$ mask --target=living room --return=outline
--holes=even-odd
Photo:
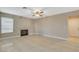
[[[79,25],[78,21],[79,15],[78,17],[79,12],[79,8],[77,7],[0,7],[0,28],[1,26],[0,31],[0,38],[1,42],[0,47],[1,48],[0,51],[3,52],[1,51],[6,52],[4,51],[9,52],[31,52],[29,51],[34,52],[50,52],[48,51],[55,52],[69,52],[67,51],[72,52],[74,52],[79,51],[78,45],[79,43],[78,36],[79,38],[78,23]],[[77,21],[71,21],[69,20],[74,20],[73,19]],[[72,25],[73,24],[75,25]]]

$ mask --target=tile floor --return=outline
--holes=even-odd
[[[79,44],[77,43],[78,44],[72,43],[69,42],[71,41],[67,41],[59,39],[46,37],[38,35],[30,35],[32,36],[27,36],[21,37],[13,38],[2,40],[0,40],[0,52],[78,52],[79,50]]]

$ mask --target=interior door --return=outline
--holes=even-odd
[[[70,36],[79,37],[79,16],[70,16],[68,21],[69,29],[69,34]]]

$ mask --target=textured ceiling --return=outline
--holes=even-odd
[[[35,19],[45,17],[54,15],[68,12],[79,10],[79,8],[77,7],[29,7],[24,9],[21,7],[0,7],[0,11],[6,13],[13,14],[14,15],[23,16],[29,18]],[[40,17],[32,16],[32,11],[35,9],[42,9],[44,12],[44,16]]]

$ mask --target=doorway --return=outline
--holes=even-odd
[[[79,16],[69,16],[68,19],[68,24],[69,36],[69,41],[75,43],[79,43]]]

